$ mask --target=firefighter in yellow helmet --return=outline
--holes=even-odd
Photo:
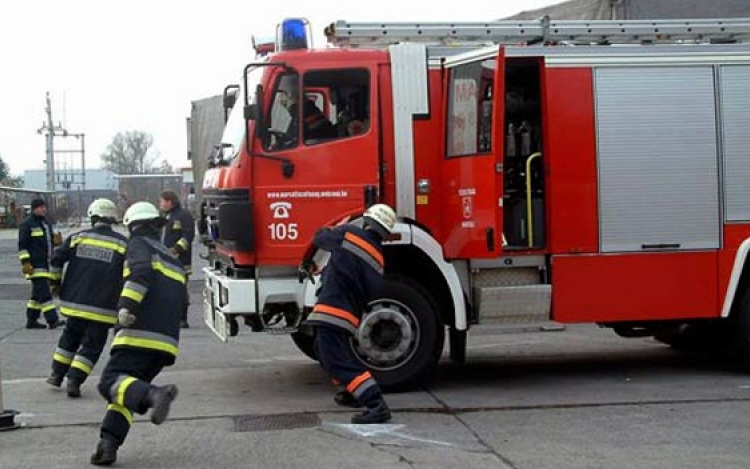
[[[382,282],[384,267],[382,243],[393,231],[396,221],[396,215],[392,208],[384,204],[374,204],[363,213],[364,227],[360,228],[343,220],[336,227],[320,229],[313,238],[315,246],[332,254],[322,273],[322,284],[315,307],[306,320],[307,324],[315,327],[315,350],[322,368],[331,374],[334,382],[345,387],[333,397],[337,404],[349,407],[365,407],[364,412],[352,417],[352,423],[361,424],[383,423],[391,420],[391,412],[384,399],[380,387],[366,367],[354,354],[350,345],[350,339],[357,334],[361,318],[369,302],[377,292]],[[318,268],[310,259],[303,261],[300,270],[308,272],[317,272]]]
[[[127,244],[127,238],[111,228],[117,221],[117,206],[109,199],[97,199],[92,202],[87,211],[92,227],[74,234],[67,238],[62,245],[55,250],[50,266],[52,290],[59,292],[59,310],[68,319],[53,356],[52,372],[46,383],[58,388],[67,374],[67,393],[69,397],[80,397],[80,386],[88,377],[99,358],[106,343],[109,329],[117,322],[117,305],[122,286],[121,279]]]
[[[186,275],[182,265],[158,239],[165,221],[155,206],[147,202],[137,202],[124,213],[123,222],[130,232],[124,271],[124,283],[118,304],[118,329],[113,340],[109,360],[100,379],[99,391],[109,403],[100,431],[100,440],[90,462],[95,465],[109,465],[115,462],[118,449],[124,442],[133,420],[133,413],[145,414],[151,408],[150,421],[159,425],[167,418],[172,401],[177,397],[178,389],[175,385],[155,386],[150,383],[164,367],[173,365],[177,356],[182,306],[187,301]]]

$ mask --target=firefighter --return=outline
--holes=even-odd
[[[315,307],[306,320],[307,324],[315,327],[315,350],[322,368],[332,375],[334,383],[342,385],[344,389],[336,393],[334,399],[337,404],[354,408],[365,406],[364,412],[352,417],[352,424],[384,423],[391,419],[391,413],[375,380],[362,362],[355,357],[350,346],[350,339],[357,334],[359,323],[368,303],[380,287],[384,267],[382,243],[393,230],[396,220],[396,213],[386,204],[376,204],[367,209],[363,216],[363,229],[347,223],[348,219],[343,219],[336,227],[319,229],[314,238],[314,246],[331,253],[330,260],[322,272],[322,284]],[[300,267],[301,271],[309,274],[317,273],[318,268],[313,261],[305,259]]]
[[[161,193],[159,201],[161,211],[166,214],[166,223],[163,229],[162,236],[162,241],[174,255],[178,257],[184,268],[188,277],[191,273],[192,245],[195,234],[195,222],[193,217],[190,212],[182,207],[178,196],[174,191],[168,190]],[[180,328],[189,328],[188,313],[189,302],[186,301],[182,313],[180,323]]]
[[[109,465],[115,462],[118,448],[124,443],[133,420],[133,413],[145,414],[151,408],[150,421],[158,426],[167,418],[172,402],[179,392],[175,385],[155,386],[150,383],[164,367],[173,365],[178,354],[181,308],[186,300],[186,274],[180,263],[159,240],[160,232],[165,222],[155,205],[145,202],[136,202],[125,212],[123,222],[130,232],[124,271],[124,283],[118,304],[118,324],[110,352],[110,358],[103,372],[98,388],[100,393],[109,403],[100,431],[100,440],[90,461],[95,465]]]
[[[337,138],[338,132],[331,122],[312,100],[306,98],[303,107],[303,138],[305,142],[316,140]]]
[[[46,383],[56,387],[61,387],[63,379],[67,374],[67,396],[79,398],[81,385],[88,377],[99,358],[106,343],[109,329],[117,322],[117,304],[122,287],[121,280],[127,243],[127,238],[111,229],[117,220],[117,206],[109,199],[96,199],[90,205],[87,211],[92,227],[70,236],[55,250],[51,263],[52,289],[59,294],[59,306],[61,314],[67,317],[67,322],[53,355],[52,372]],[[67,265],[64,277],[62,277],[63,267]]]
[[[22,272],[32,283],[32,291],[31,298],[27,304],[27,329],[45,329],[44,325],[39,323],[39,316],[43,315],[49,328],[53,329],[64,325],[65,321],[59,319],[55,303],[51,295],[49,263],[53,248],[61,243],[61,237],[59,233],[53,233],[52,228],[46,218],[47,210],[45,200],[38,198],[31,202],[31,214],[19,225],[19,256],[22,266]]]

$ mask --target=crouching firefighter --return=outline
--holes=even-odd
[[[347,223],[348,217],[332,228],[322,228],[315,235],[314,244],[317,248],[331,252],[330,260],[322,271],[322,281],[316,305],[304,323],[315,327],[315,350],[322,368],[331,374],[334,383],[345,387],[334,395],[335,402],[339,405],[356,408],[365,406],[364,412],[353,416],[351,422],[357,424],[385,423],[391,419],[391,413],[375,380],[364,364],[355,356],[350,346],[350,339],[357,334],[361,318],[369,302],[378,291],[382,282],[384,267],[382,243],[393,230],[396,220],[396,213],[386,204],[376,204],[367,209],[363,216],[364,224],[362,228]],[[305,259],[300,267],[301,272],[317,274],[318,268],[311,260]]]
[[[122,288],[122,275],[128,238],[113,230],[112,226],[117,220],[117,206],[109,199],[96,199],[89,205],[88,214],[92,227],[69,236],[55,251],[50,264],[51,283],[53,291],[59,294],[59,311],[68,319],[53,356],[52,372],[46,383],[59,388],[67,375],[67,393],[69,397],[80,397],[81,386],[91,373],[106,344],[109,329],[117,322],[117,304]],[[66,266],[64,278],[61,273]]]
[[[133,421],[133,413],[144,414],[151,408],[150,421],[158,425],[166,421],[172,401],[177,397],[178,390],[175,385],[155,386],[150,383],[164,367],[173,365],[178,354],[179,326],[182,306],[186,301],[186,276],[181,264],[159,240],[160,231],[165,221],[153,204],[138,201],[125,212],[122,223],[129,229],[130,238],[127,248],[124,272],[124,283],[118,304],[118,324],[111,348],[110,357],[101,377],[98,390],[109,403],[100,431],[100,440],[90,462],[95,465],[109,465],[115,462],[118,448],[123,444]]]

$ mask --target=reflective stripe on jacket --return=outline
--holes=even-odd
[[[176,205],[166,216],[167,221],[162,232],[162,241],[167,248],[179,247],[179,259],[187,272],[190,274],[192,254],[192,245],[195,235],[195,224],[193,216],[180,205]]]
[[[117,321],[117,305],[122,287],[122,275],[128,239],[123,235],[116,232],[108,224],[100,223],[94,227],[71,235],[55,250],[51,263],[50,275],[54,281],[62,280],[60,290],[60,310],[63,315],[114,325]],[[64,278],[62,272],[67,263]]]
[[[316,234],[314,242],[317,247],[331,252],[331,257],[322,274],[322,283],[316,304],[312,312],[306,319],[306,324],[331,326],[356,334],[359,323],[368,303],[380,287],[384,271],[384,261],[380,237],[375,232],[350,225],[345,225],[340,227],[320,229]]]
[[[174,358],[178,355],[179,327],[182,310],[187,300],[186,273],[182,266],[163,244],[156,240],[145,236],[133,236],[128,245],[124,274],[125,281],[119,299],[118,308],[128,308],[137,318],[132,327],[120,329],[117,333],[111,347],[129,347],[153,350],[165,353]]]
[[[31,215],[24,220],[19,227],[18,241],[19,261],[22,263],[29,262],[34,268],[34,273],[29,278],[40,278],[49,277],[49,261],[52,254],[52,229],[48,222],[42,217]]]

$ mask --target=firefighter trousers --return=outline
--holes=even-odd
[[[186,295],[186,300],[181,313],[181,318],[179,318],[183,321],[187,321],[188,319],[189,301],[189,295]],[[189,282],[190,273],[186,273],[185,277],[186,283]],[[186,269],[188,268],[190,267],[186,267]]]
[[[343,386],[359,403],[365,406],[372,402],[382,399],[382,391],[364,364],[356,358],[350,344],[351,336],[349,332],[333,327],[317,326],[314,345],[321,367],[331,375],[335,384]]]
[[[30,323],[37,322],[42,314],[48,324],[53,324],[57,322],[59,318],[56,305],[52,297],[48,278],[32,278],[32,291],[31,298],[27,304],[27,321]]]
[[[73,317],[69,317],[64,328],[53,356],[52,369],[53,373],[59,375],[67,375],[67,380],[82,383],[87,379],[98,360],[106,343],[110,326],[104,323]]]
[[[123,347],[111,349],[110,358],[103,372],[98,387],[100,393],[109,403],[100,431],[100,438],[113,440],[119,445],[123,445],[133,421],[133,413],[144,414],[149,409],[145,399],[152,388],[151,382],[161,371],[167,363],[167,356],[160,352]]]

